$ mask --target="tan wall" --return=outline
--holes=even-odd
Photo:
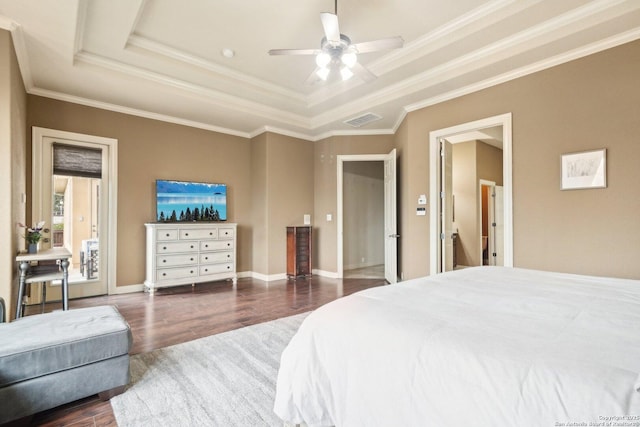
[[[335,273],[337,269],[337,227],[336,223],[337,199],[337,174],[336,155],[366,154],[387,154],[394,148],[394,137],[390,135],[379,135],[377,136],[334,136],[315,143],[314,148],[314,218],[313,222],[314,228],[314,269]],[[333,221],[326,220],[326,214],[332,214]]]
[[[0,243],[0,295],[5,301],[7,311],[6,320],[12,319],[15,315],[15,304],[14,297],[17,292],[17,272],[15,257],[18,251],[24,248],[23,230],[17,228],[17,222],[25,223],[25,207],[22,198],[25,193],[26,106],[26,94],[14,50],[10,33],[0,29],[0,207]]]
[[[251,261],[252,271],[264,275],[268,274],[268,218],[267,169],[267,139],[268,133],[263,133],[251,140],[251,189],[252,197],[251,204],[252,222],[253,226],[250,231],[252,238],[252,257]]]
[[[640,73],[640,40],[503,84],[408,114],[406,121],[408,137],[403,149],[411,153],[410,159],[403,160],[402,167],[410,167],[401,175],[411,180],[403,184],[402,191],[408,191],[409,206],[418,191],[427,193],[428,185],[428,134],[432,131],[509,112],[513,113],[514,265],[521,267],[589,274],[640,278],[640,224],[638,217],[640,198],[635,196],[640,185],[640,145],[637,141],[640,133],[640,87],[636,78]],[[560,191],[560,155],[564,153],[607,147],[608,161],[608,185],[607,189]],[[421,261],[429,258],[429,231],[416,223],[415,216],[403,209],[402,219],[403,229],[410,228],[413,237],[401,238],[403,257],[401,267],[406,279],[428,273],[428,262],[423,269]]]
[[[268,232],[267,258],[269,275],[286,273],[286,225],[302,225],[305,214],[312,215],[314,210],[314,192],[313,167],[314,143],[282,135],[269,133],[267,139],[267,156]]]
[[[343,254],[344,270],[382,264],[384,263],[384,161],[371,161],[361,162],[344,162],[343,183]]]
[[[28,96],[29,125],[118,139],[118,185],[117,286],[143,283],[145,273],[145,222],[153,222],[155,218],[155,179],[164,179],[225,183],[228,187],[228,222],[238,222],[238,271],[251,270],[252,246],[250,230],[252,226],[251,202],[250,143],[249,139],[132,116],[35,96]],[[29,161],[28,176],[32,173]]]

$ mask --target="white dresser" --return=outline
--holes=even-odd
[[[144,284],[146,289],[153,293],[156,288],[228,279],[232,279],[234,286],[237,282],[236,261],[236,240],[237,225],[233,223],[146,223],[146,278]]]

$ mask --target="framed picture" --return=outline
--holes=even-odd
[[[564,154],[561,157],[561,190],[598,188],[606,188],[606,149],[592,151]]]

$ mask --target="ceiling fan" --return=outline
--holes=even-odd
[[[305,83],[312,84],[320,80],[326,81],[333,70],[339,71],[342,80],[347,80],[356,75],[366,82],[373,81],[377,77],[369,70],[358,62],[358,54],[366,53],[383,50],[400,48],[404,45],[402,37],[398,36],[360,43],[352,43],[349,37],[340,33],[339,29],[337,11],[337,0],[335,0],[335,13],[323,12],[320,16],[325,35],[321,41],[319,49],[273,49],[268,51],[269,55],[315,55],[316,68],[307,79]]]

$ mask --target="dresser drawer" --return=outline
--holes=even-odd
[[[233,271],[233,263],[225,263],[223,264],[214,264],[210,265],[200,266],[200,270],[199,272],[200,276],[204,276],[209,275],[216,274]]]
[[[162,269],[158,269],[157,274],[158,281],[183,278],[193,277],[197,277],[198,273],[198,266],[193,266],[191,267],[170,268]]]
[[[216,252],[204,253],[200,254],[200,264],[216,263],[225,262],[229,262],[233,260],[233,253],[229,251],[222,252]]]
[[[192,253],[192,254],[169,255],[161,256],[157,256],[157,265],[159,268],[163,267],[167,267],[188,265],[192,265],[197,264],[198,259],[197,255]]]
[[[235,234],[235,230],[232,228],[220,228],[218,234],[218,238],[221,239],[233,239]]]
[[[172,230],[157,230],[157,240],[159,241],[176,240],[178,239],[178,230]]]
[[[179,222],[171,223],[162,222],[145,224],[146,230],[146,275],[144,283],[146,289],[153,293],[157,288],[216,281],[230,278],[235,286],[237,282],[236,262],[237,232],[237,224],[225,222],[190,221],[183,223]]]
[[[181,229],[179,233],[181,240],[194,239],[216,239],[218,236],[218,230],[214,228],[212,229]]]
[[[227,241],[220,240],[218,241],[204,241],[200,242],[200,250],[203,251],[227,250],[233,248],[233,240]]]
[[[166,242],[157,244],[157,253],[160,254],[170,253],[191,252],[198,252],[198,242],[192,242],[186,241],[182,242],[178,241],[179,242]]]

